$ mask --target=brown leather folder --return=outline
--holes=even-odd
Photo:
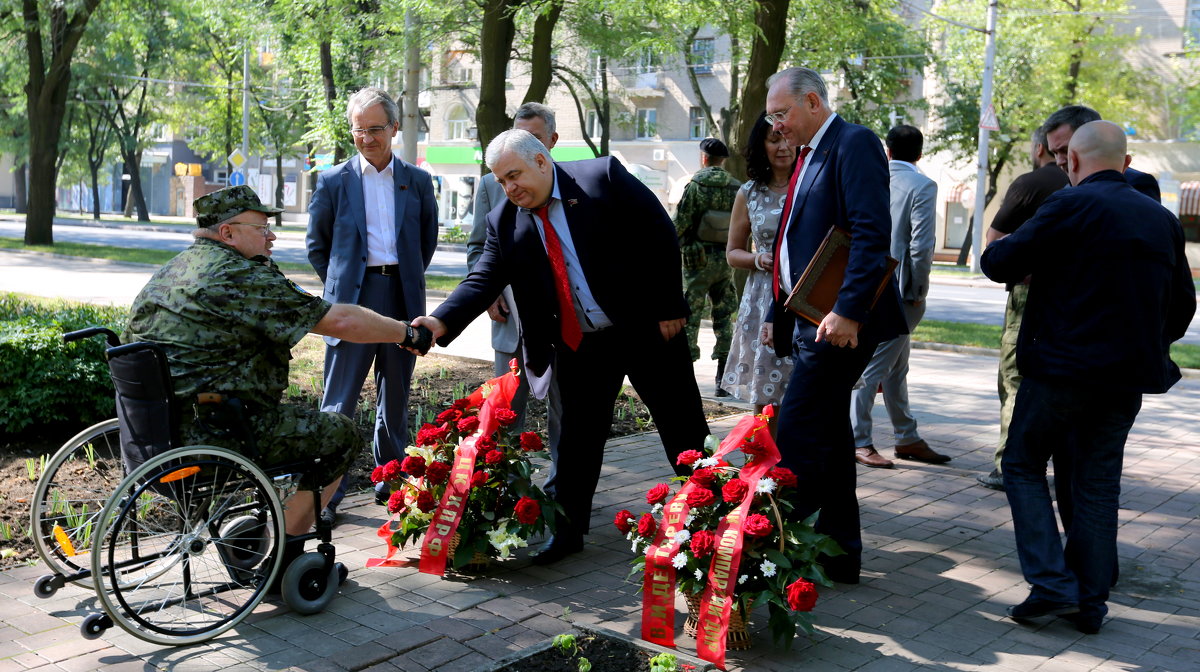
[[[849,259],[851,234],[838,227],[832,226],[810,262],[786,300],[786,307],[802,318],[816,325],[833,309],[843,282]],[[887,271],[883,276],[872,301],[873,307],[891,279],[899,261],[887,256]]]

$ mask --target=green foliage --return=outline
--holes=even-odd
[[[445,228],[440,237],[441,242],[452,243],[467,243],[468,236],[459,225],[455,224]]]
[[[90,326],[106,326],[120,332],[127,318],[127,310],[58,302],[33,302],[14,294],[0,294],[0,369],[6,373],[0,383],[0,433],[15,433],[33,426],[51,423],[89,424],[114,415],[113,393],[103,353],[105,345],[97,338],[67,344],[62,341],[62,333]]]
[[[661,653],[649,659],[650,672],[675,672],[679,669],[677,659],[675,655],[667,653]]]

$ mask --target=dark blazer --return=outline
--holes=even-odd
[[[818,145],[807,157],[808,169],[798,190],[796,202],[791,209],[788,230],[790,279],[783,283],[790,288],[798,281],[831,226],[839,226],[851,234],[852,242],[848,267],[833,313],[864,323],[859,337],[872,336],[877,343],[907,332],[893,276],[873,309],[871,303],[882,279],[887,272],[886,258],[890,250],[891,231],[888,163],[878,137],[865,127],[849,123],[838,117],[833,120]],[[781,291],[773,312],[775,350],[781,358],[791,354],[795,315],[782,306],[787,294]],[[773,257],[779,259],[778,240]]]
[[[1196,309],[1195,290],[1185,253],[1183,230],[1174,215],[1137,191],[1114,169],[1093,174],[1072,188],[1060,190],[1047,198],[1034,216],[1012,234],[991,244],[981,256],[982,271],[997,282],[1013,282],[1033,274],[1017,346],[1017,363],[1022,376],[1083,385],[1098,385],[1147,393],[1163,393],[1181,377],[1178,367],[1169,359],[1169,345],[1183,336]]]
[[[367,256],[367,237],[362,177],[359,155],[320,174],[309,207],[310,220],[306,240],[309,260],[324,283],[324,298],[330,302],[357,304],[365,272]],[[392,164],[395,189],[395,222],[398,262],[406,315],[388,316],[406,320],[424,314],[426,308],[424,274],[432,259],[437,243],[437,205],[434,197],[431,177],[427,172],[394,157]],[[335,346],[340,339],[326,336],[325,341]]]
[[[673,223],[655,195],[611,156],[596,159],[555,163],[555,173],[572,239],[593,297],[615,326],[657,328],[657,322],[685,317],[690,313],[682,291],[681,261]],[[448,331],[437,343],[447,345],[510,284],[520,311],[528,368],[542,375],[551,361],[561,333],[554,280],[542,239],[530,215],[519,213],[516,205],[506,200],[488,214],[485,248],[468,276],[432,315],[443,321]]]
[[[1139,192],[1153,199],[1157,202],[1161,203],[1161,195],[1159,185],[1155,177],[1147,173],[1131,168],[1127,168],[1124,173],[1125,178],[1131,186]]]

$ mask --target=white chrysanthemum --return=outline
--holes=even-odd
[[[691,534],[687,529],[682,529],[675,534],[673,538],[673,542],[681,545],[687,542],[691,538]]]
[[[427,447],[419,446],[409,446],[405,448],[405,453],[408,455],[423,458],[428,465],[437,459],[436,458],[434,451]]]
[[[709,457],[699,460],[693,465],[694,469],[703,468],[711,468],[716,466],[719,462],[718,458]]]
[[[738,584],[740,585],[744,583],[748,580],[749,576],[744,574],[739,576],[738,580]]]
[[[686,566],[687,562],[687,555],[683,552],[678,552],[672,559],[672,564],[676,569],[680,569]]]
[[[695,578],[698,582],[699,581],[703,579],[703,573],[700,569],[696,569],[694,573]]]
[[[763,576],[767,578],[773,577],[776,573],[777,566],[769,560],[764,560],[760,566],[760,570]]]
[[[635,553],[639,552],[639,546],[642,542],[641,538],[635,535],[632,540],[631,552]]]
[[[764,477],[759,480],[756,489],[756,494],[769,494],[775,491],[776,487],[776,481],[773,479]]]
[[[500,558],[508,558],[513,549],[526,547],[528,545],[526,540],[515,534],[509,533],[501,529],[497,529],[488,532],[489,543],[500,553]]]
[[[658,503],[653,505],[651,511],[652,515],[657,515],[661,513],[664,507],[662,503]]]
[[[696,517],[695,513],[689,513],[685,521],[685,527],[690,527]]]

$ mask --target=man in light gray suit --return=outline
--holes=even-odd
[[[915,164],[922,155],[923,137],[919,129],[908,125],[900,125],[890,130],[886,138],[890,175],[890,208],[892,221],[891,256],[900,261],[896,271],[900,295],[909,332],[914,329],[923,317],[935,242],[935,215],[937,184],[919,172]],[[873,446],[871,414],[877,390],[882,387],[885,405],[895,433],[895,457],[934,463],[947,462],[950,458],[935,452],[918,435],[916,422],[910,411],[906,379],[909,368],[911,334],[905,334],[879,344],[871,360],[851,392],[851,419],[854,435],[856,460],[867,467],[890,468],[894,464],[879,454]]]
[[[381,89],[370,87],[356,92],[347,103],[347,116],[358,155],[321,174],[311,200],[307,244],[309,260],[324,283],[324,297],[331,302],[358,304],[392,318],[407,321],[426,312],[424,275],[437,245],[437,211],[430,174],[392,155],[391,143],[398,126],[398,107],[392,98]],[[394,344],[355,344],[327,336],[322,409],[354,417],[365,376],[373,365],[378,394],[374,442],[375,465],[403,458],[408,439],[407,400],[415,356]],[[322,516],[334,523],[337,507],[345,493],[345,480]],[[376,500],[386,504],[387,491],[376,488]]]
[[[512,293],[511,287],[507,287],[487,311],[492,320],[492,342],[495,353],[494,371],[499,376],[509,371],[509,361],[515,358],[521,370],[520,384],[513,398],[511,408],[520,415],[515,427],[520,431],[524,428],[525,413],[530,387],[521,346],[521,334],[519,314]],[[489,212],[507,202],[507,197],[493,174],[489,172],[480,179],[474,206],[472,226],[467,246],[467,266],[470,273],[483,251],[487,230],[486,218]],[[529,102],[520,106],[514,115],[513,128],[528,131],[552,151],[559,137],[556,131],[555,116],[551,108],[536,102]],[[547,394],[548,428],[551,456],[555,456],[559,445],[561,406],[556,381],[552,373]],[[556,459],[552,459],[544,489],[553,495]]]

